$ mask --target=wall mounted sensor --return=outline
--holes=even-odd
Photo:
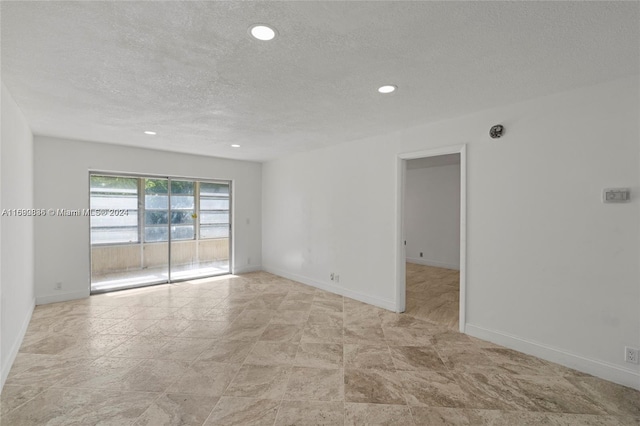
[[[492,139],[496,139],[501,137],[503,134],[504,130],[504,126],[500,125],[494,125],[490,130],[489,134]]]

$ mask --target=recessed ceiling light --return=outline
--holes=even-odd
[[[277,35],[274,29],[268,26],[262,24],[258,24],[250,27],[250,34],[255,38],[262,41],[268,41],[273,39]]]
[[[156,135],[156,132],[152,131],[144,131],[145,134],[150,135]]]
[[[393,85],[384,85],[378,88],[378,92],[384,94],[388,94],[394,92],[397,88],[397,86]]]
[[[239,148],[241,146],[237,144],[232,144],[231,147],[235,148]]]

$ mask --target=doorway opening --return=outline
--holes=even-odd
[[[90,242],[91,264],[91,293],[97,293],[226,274],[231,273],[231,182],[203,179],[115,174],[92,172],[90,176]]]
[[[398,311],[448,328],[464,332],[465,318],[465,261],[466,223],[465,219],[466,203],[466,169],[465,146],[446,148],[399,155],[399,233],[400,237],[398,253]]]

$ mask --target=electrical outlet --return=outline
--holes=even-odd
[[[335,274],[333,273],[331,273],[330,276],[330,280],[333,281],[334,281]]]
[[[640,360],[639,359],[639,350],[635,348],[629,347],[625,347],[625,362],[629,363],[638,364],[639,364]]]
[[[420,252],[420,256],[422,259],[423,255],[423,252]]]
[[[54,288],[56,290],[61,290],[62,288],[62,282],[56,282]]]

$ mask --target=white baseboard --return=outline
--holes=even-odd
[[[19,330],[18,337],[12,344],[10,351],[6,360],[3,361],[0,371],[0,394],[2,389],[7,378],[14,361],[17,355],[25,335],[33,313],[36,304],[34,299],[29,310],[27,314],[23,320]]]
[[[263,266],[263,270],[267,272],[323,290],[336,294],[351,298],[359,301],[386,309],[395,312],[396,306],[395,302],[378,298],[354,291],[348,289],[338,285],[323,282],[275,268],[267,266]]]
[[[233,273],[234,274],[240,274],[244,273],[257,272],[262,270],[262,266],[260,265],[245,265],[243,266],[235,267]]]
[[[41,305],[45,304],[61,302],[85,298],[90,296],[90,292],[88,289],[86,290],[72,292],[68,292],[46,296],[42,296],[36,297],[36,305]]]
[[[410,263],[423,265],[428,266],[437,267],[456,270],[460,269],[458,264],[453,264],[420,258],[406,258],[406,262]]]
[[[587,373],[612,382],[640,390],[640,373],[636,371],[605,362],[591,359],[556,348],[536,342],[520,338],[509,334],[467,323],[465,327],[466,334],[521,352],[531,355],[583,372]]]

